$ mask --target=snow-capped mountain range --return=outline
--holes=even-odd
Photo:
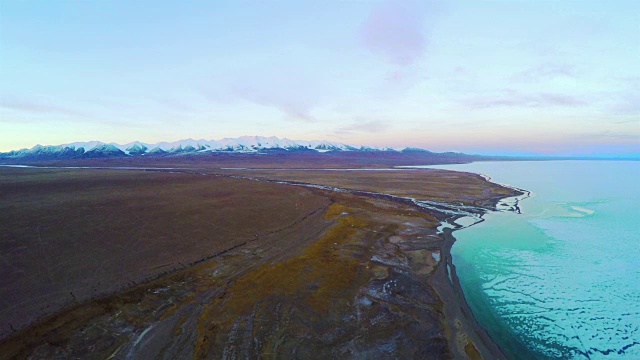
[[[187,139],[174,142],[162,142],[153,144],[136,141],[125,144],[107,143],[98,141],[80,142],[58,145],[37,145],[29,149],[14,150],[6,153],[0,153],[0,158],[8,159],[25,158],[83,158],[129,156],[157,156],[161,155],[221,152],[257,153],[273,151],[312,151],[319,152],[342,151],[397,151],[391,148],[357,147],[336,142],[324,141],[309,141],[291,140],[286,138],[254,136],[244,136],[236,138],[226,138],[219,140],[202,140]]]

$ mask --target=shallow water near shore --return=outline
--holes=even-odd
[[[465,295],[477,319],[511,358],[614,359],[640,359],[640,231],[638,226],[640,215],[640,162],[624,161],[540,161],[536,162],[487,162],[458,165],[428,166],[434,168],[473,172],[488,175],[495,182],[507,184],[531,191],[531,196],[520,203],[522,214],[498,212],[485,215],[486,221],[454,233],[457,239],[452,254]]]

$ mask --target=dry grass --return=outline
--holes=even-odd
[[[481,355],[478,351],[475,346],[471,341],[467,341],[467,342],[464,348],[466,355],[472,360],[482,360],[482,356]]]
[[[387,171],[353,171],[293,170],[244,170],[226,172],[251,177],[267,179],[301,182],[335,187],[353,190],[358,190],[383,193],[426,200],[462,203],[470,205],[476,205],[491,206],[494,200],[512,194],[513,190],[491,183],[476,174],[438,170],[409,170]]]
[[[203,358],[209,356],[213,346],[221,346],[212,343],[209,339],[214,339],[222,329],[224,335],[237,319],[246,316],[252,316],[258,303],[285,301],[305,310],[312,321],[327,316],[329,311],[347,310],[349,303],[335,303],[336,299],[347,298],[358,283],[358,270],[361,264],[356,258],[341,256],[340,249],[347,243],[357,243],[360,238],[356,233],[361,229],[366,229],[368,225],[364,217],[345,214],[354,210],[334,202],[325,215],[326,219],[334,219],[340,216],[336,224],[328,230],[326,234],[306,248],[300,255],[281,261],[262,265],[236,279],[225,291],[225,295],[208,305],[204,315],[200,318],[198,330],[199,339],[196,354]]]
[[[239,245],[259,239],[297,223],[313,212],[328,206],[328,200],[301,188],[292,188],[280,185],[208,176],[136,171],[1,169],[0,174],[0,245],[2,278],[0,282],[0,298],[4,302],[0,312],[0,337],[40,317],[85,300],[128,287],[158,275],[186,267],[193,263]]]
[[[26,290],[46,295],[38,301],[58,300],[63,307],[70,288],[79,301],[118,289],[127,289],[97,300],[85,302],[33,326],[0,345],[0,357],[29,357],[35,347],[40,354],[108,357],[130,344],[139,334],[162,321],[175,319],[175,327],[159,342],[163,350],[185,347],[190,357],[207,358],[228,356],[271,357],[278,355],[332,357],[358,352],[382,355],[380,344],[398,341],[398,356],[411,358],[429,355],[450,356],[445,339],[442,306],[428,281],[436,266],[432,253],[441,247],[441,239],[434,235],[438,220],[406,204],[380,198],[220,177],[140,171],[0,169],[0,223],[7,231],[0,235],[1,250],[14,255],[3,270],[6,275],[0,295],[17,297],[21,313],[52,313],[54,308],[40,309],[25,301]],[[485,205],[510,192],[475,175],[437,171],[349,172],[243,171],[238,174],[312,183],[426,199]],[[480,354],[472,343],[465,344],[466,355],[473,359]],[[381,284],[402,284],[397,290],[381,291]],[[171,274],[150,281],[146,280],[166,272]],[[97,291],[84,291],[88,283]],[[208,261],[197,261],[223,252]],[[82,346],[90,341],[92,351]]]

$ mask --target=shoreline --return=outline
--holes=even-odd
[[[472,172],[446,169],[438,169],[449,171],[470,174],[480,177],[488,183],[492,183],[511,190],[519,194],[505,197],[497,197],[489,200],[493,209],[483,209],[473,223],[468,225],[457,224],[458,219],[472,217],[463,213],[441,220],[441,234],[444,240],[441,250],[441,261],[438,267],[431,277],[429,282],[442,298],[445,305],[445,320],[449,329],[449,341],[456,357],[461,356],[466,356],[470,358],[495,359],[509,359],[504,351],[483,326],[479,323],[466,298],[456,271],[451,252],[452,247],[457,240],[453,234],[455,231],[471,227],[485,221],[484,215],[491,211],[511,211],[521,214],[519,203],[533,195],[530,191],[507,184],[500,183],[493,181],[491,177],[485,174]],[[466,346],[461,350],[461,343],[465,340],[455,336],[455,330],[465,330],[466,334],[471,334],[471,339],[475,345],[482,345],[481,349],[474,349],[479,352],[475,356]],[[513,199],[513,203],[506,203],[507,199]]]
[[[353,195],[384,199],[403,204],[413,206],[420,211],[433,215],[440,220],[441,226],[447,224],[455,227],[445,227],[440,231],[443,241],[440,251],[441,260],[428,281],[431,286],[440,296],[445,308],[445,318],[449,347],[455,358],[464,357],[475,359],[508,359],[504,352],[477,320],[466,299],[452,260],[451,249],[457,239],[452,235],[454,231],[466,228],[485,221],[483,217],[488,211],[513,211],[520,214],[519,201],[528,198],[531,193],[526,190],[492,181],[490,177],[484,174],[451,170],[444,171],[459,172],[476,176],[487,182],[508,189],[518,194],[507,196],[495,196],[485,200],[485,204],[472,206],[459,206],[442,202],[428,201],[422,201],[415,198],[399,196],[385,193],[350,189],[308,183],[296,181],[287,181],[235,175],[216,175],[220,176],[262,182],[272,182],[284,185],[315,188],[332,192],[352,193]],[[456,223],[457,219],[476,216],[478,220],[472,224],[464,226]],[[510,198],[515,198],[515,203],[506,209],[499,209],[500,202]],[[382,171],[390,169],[366,169],[366,171]],[[480,349],[476,348],[472,344],[479,345]],[[242,170],[254,170],[248,168]],[[467,340],[472,340],[463,344]]]
[[[292,186],[300,186],[323,189],[333,192],[343,192],[361,196],[386,199],[407,205],[412,205],[421,211],[435,216],[440,222],[440,226],[449,225],[454,227],[444,227],[439,231],[443,241],[440,251],[441,260],[436,269],[429,278],[428,282],[441,299],[444,306],[444,319],[447,330],[447,340],[451,351],[455,358],[486,359],[508,359],[505,353],[487,331],[477,320],[466,299],[452,259],[451,249],[456,240],[452,233],[457,230],[463,229],[485,221],[483,217],[488,211],[513,211],[520,214],[519,201],[531,196],[529,191],[512,186],[493,182],[490,177],[483,174],[468,172],[461,172],[476,176],[489,183],[495,184],[513,191],[518,194],[504,197],[502,196],[485,199],[486,203],[478,206],[466,206],[458,207],[452,204],[427,201],[422,201],[415,198],[398,196],[385,193],[349,189],[292,181],[273,180],[267,179],[234,175],[229,176],[254,181],[267,181]],[[475,218],[476,222],[466,226],[455,223],[459,218]],[[505,210],[498,208],[501,202],[513,198],[516,202]],[[438,205],[435,208],[429,203]],[[457,172],[452,170],[445,171]]]
[[[467,300],[461,285],[451,253],[451,249],[457,240],[452,232],[471,227],[485,221],[484,215],[490,211],[511,211],[521,214],[519,203],[533,195],[530,191],[507,184],[500,183],[493,181],[491,177],[485,174],[466,171],[443,169],[449,171],[471,174],[478,176],[486,181],[509,189],[520,194],[493,199],[493,208],[479,215],[479,220],[469,225],[464,226],[456,223],[457,220],[468,216],[463,214],[441,221],[442,224],[454,225],[454,227],[442,227],[442,234],[444,241],[441,251],[443,261],[430,279],[431,284],[441,296],[452,300],[456,305],[445,310],[445,318],[450,328],[467,328],[467,334],[473,334],[474,343],[483,345],[485,349],[478,349],[481,357],[485,359],[509,359],[505,352],[478,321]],[[458,339],[449,338],[451,343],[459,342]],[[464,322],[456,323],[458,318],[462,318]],[[513,203],[505,202],[513,198]],[[466,355],[473,358],[467,351]]]
[[[444,242],[441,250],[442,262],[430,279],[430,283],[442,299],[444,306],[444,318],[448,328],[450,345],[456,357],[463,356],[474,358],[473,350],[469,350],[469,340],[476,345],[475,349],[482,359],[508,359],[504,352],[483,326],[479,324],[466,299],[452,260],[451,249],[456,240],[452,234],[453,230],[446,227],[443,231]],[[466,332],[467,339],[457,333]]]

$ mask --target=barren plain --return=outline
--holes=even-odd
[[[488,182],[474,174],[426,170],[375,171],[223,170],[228,164],[182,162],[176,169],[151,170],[4,168],[0,170],[0,214],[3,280],[0,287],[2,336],[0,358],[354,358],[501,358],[503,354],[473,319],[458,286],[448,250],[453,242],[450,231],[438,232],[438,225],[452,215],[419,207],[405,198],[471,206],[480,213],[494,207],[499,198],[515,195],[514,191]],[[343,189],[307,187],[306,183]]]

